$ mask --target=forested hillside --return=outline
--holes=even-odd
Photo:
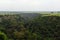
[[[36,13],[35,15],[33,13],[34,17],[32,16],[30,19],[27,14],[27,17],[26,16],[24,17],[19,14],[16,14],[16,15],[0,15],[0,38],[1,40],[6,38],[6,40],[60,40],[60,16],[42,16],[42,15],[34,16],[37,15]],[[5,35],[5,37],[4,36],[1,36],[1,34],[4,34]],[[33,19],[31,19],[33,17]],[[27,18],[25,19],[25,18]],[[30,14],[29,14],[30,15]]]

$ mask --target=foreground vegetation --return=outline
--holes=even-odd
[[[28,20],[24,20],[26,19],[22,17],[18,14],[19,15],[0,15],[0,29],[1,33],[0,31],[1,34],[0,35],[2,35],[3,32],[3,36],[4,35],[6,36],[2,38],[6,39],[5,38],[9,40],[60,40],[60,16],[41,16],[43,15],[38,16],[33,19],[31,19],[25,18]],[[0,36],[1,38],[0,39],[3,37],[1,36]]]

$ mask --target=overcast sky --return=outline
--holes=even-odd
[[[0,11],[60,11],[60,0],[0,0]]]

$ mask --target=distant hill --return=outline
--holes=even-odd
[[[6,11],[2,11],[1,10],[0,15],[19,15],[24,18],[26,19],[27,18],[31,19],[41,14],[37,12],[12,12]]]
[[[21,13],[21,15],[20,13],[21,17],[27,18],[31,18],[29,19],[36,17],[40,15],[37,13]]]

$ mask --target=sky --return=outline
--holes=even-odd
[[[0,0],[0,11],[60,11],[60,0]]]

